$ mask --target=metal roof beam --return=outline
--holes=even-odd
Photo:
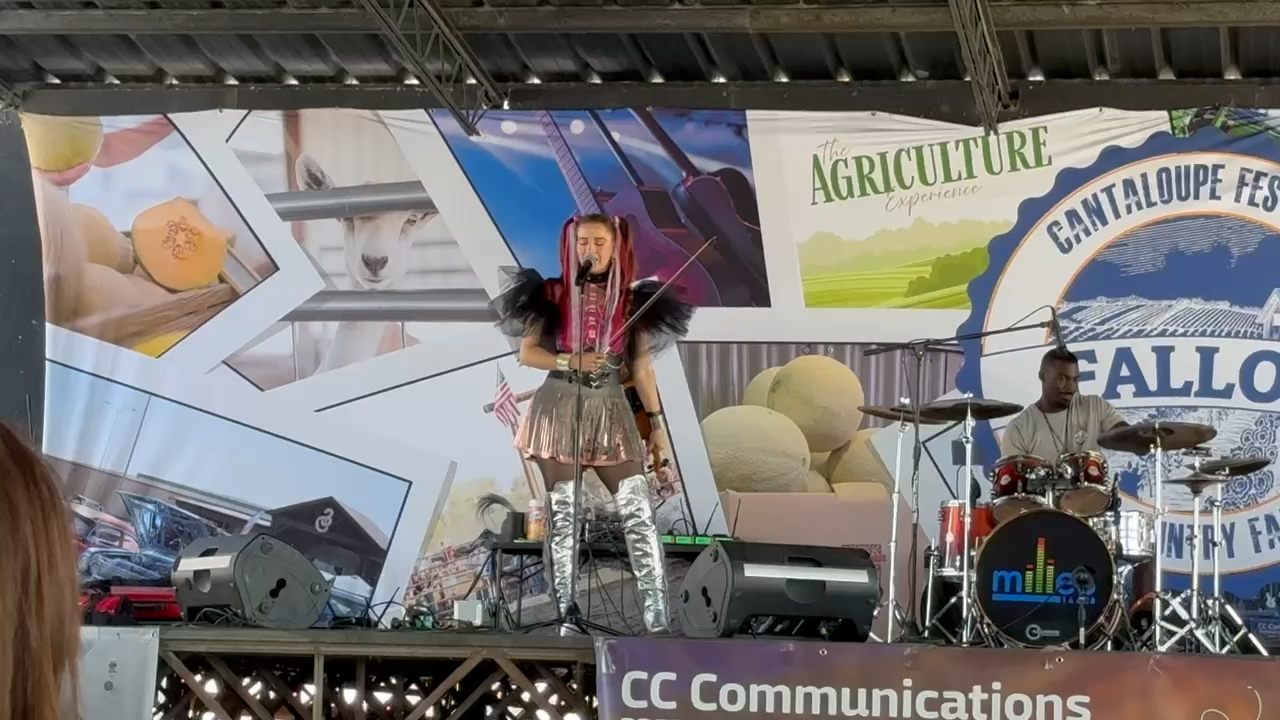
[[[970,84],[960,81],[877,82],[782,82],[690,83],[550,83],[502,86],[512,109],[566,109],[650,106],[696,109],[761,109],[827,111],[874,111],[915,116],[978,126],[983,121],[975,109]],[[154,85],[65,83],[21,88],[25,111],[59,115],[97,114],[102,115],[167,113],[217,109],[278,110],[337,107],[391,110],[440,107],[438,102],[420,86],[354,85]],[[1280,85],[1259,81],[1110,81],[1078,81],[1016,82],[1012,88],[1019,100],[1017,108],[1001,116],[1006,120],[1101,106],[1127,110],[1165,110],[1214,105],[1256,108],[1280,108]]]
[[[949,32],[954,24],[948,3],[920,5],[852,4],[843,6],[777,5],[586,7],[441,8],[441,13],[459,33],[508,32],[615,33],[638,32],[851,33],[874,32]],[[363,11],[347,9],[195,10],[51,10],[7,9],[0,13],[0,35],[154,34],[247,34],[378,33],[380,25]],[[1063,0],[1051,3],[1005,0],[990,3],[991,22],[998,30],[1103,29],[1154,27],[1280,26],[1280,3],[1269,0]]]

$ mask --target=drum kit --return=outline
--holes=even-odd
[[[1114,649],[1269,654],[1224,597],[1221,585],[1219,532],[1205,532],[1200,521],[1207,507],[1213,529],[1222,527],[1223,484],[1265,468],[1271,461],[1260,457],[1212,459],[1205,446],[1218,432],[1202,424],[1161,421],[1117,427],[1097,437],[1100,448],[1150,459],[1155,508],[1151,512],[1121,508],[1118,480],[1101,452],[1068,452],[1052,459],[1018,454],[1001,458],[991,468],[990,502],[976,500],[973,493],[958,489],[959,499],[941,505],[937,542],[926,550],[927,570],[920,626],[923,637],[955,644],[1034,648]],[[914,614],[897,601],[897,542],[902,491],[902,444],[907,427],[926,425],[959,424],[965,452],[964,477],[974,478],[973,431],[975,423],[1020,413],[1021,405],[967,397],[918,405],[864,406],[864,414],[897,422],[899,431],[896,451],[887,597],[878,611],[888,612],[888,640],[902,640]],[[1191,564],[1191,588],[1177,593],[1164,588],[1164,519],[1169,510],[1164,486],[1185,488],[1192,497],[1192,528],[1186,535]],[[1165,454],[1178,454],[1189,471],[1184,477],[1164,478]],[[919,508],[918,442],[912,476],[913,508]],[[1201,581],[1202,555],[1210,560],[1211,594],[1206,594]],[[913,510],[913,539],[919,529],[919,510]]]

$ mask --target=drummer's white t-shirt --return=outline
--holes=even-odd
[[[1087,451],[1100,451],[1097,441],[1099,435],[1124,421],[1114,407],[1104,399],[1095,395],[1076,395],[1066,410],[1054,413],[1044,413],[1034,404],[1028,406],[1006,426],[1000,444],[1004,455],[1031,455],[1046,459],[1053,459],[1064,453]]]

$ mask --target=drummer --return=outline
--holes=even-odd
[[[1100,396],[1079,394],[1079,361],[1075,354],[1064,348],[1053,348],[1042,357],[1039,372],[1041,394],[1039,399],[1016,416],[1005,428],[1000,444],[1003,455],[1030,455],[1041,458],[1056,458],[1064,454],[1088,451],[1100,452],[1098,437],[1102,433],[1127,424],[1112,405]]]

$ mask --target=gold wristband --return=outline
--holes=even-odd
[[[561,353],[557,355],[555,359],[556,363],[556,369],[561,372],[569,370],[570,366],[570,355]]]

